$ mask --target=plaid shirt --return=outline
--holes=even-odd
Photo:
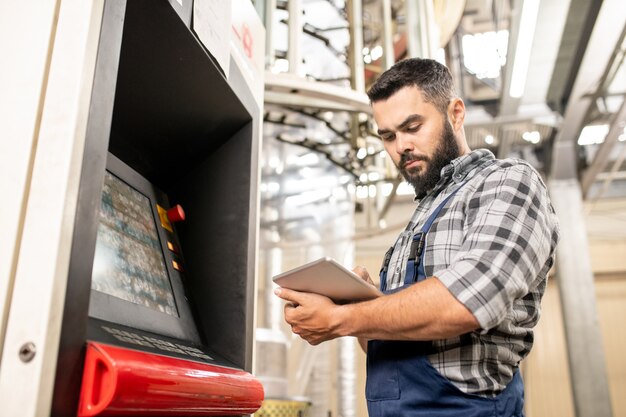
[[[409,224],[394,245],[387,275],[387,289],[402,287],[412,238],[440,202],[461,185],[460,189],[435,220],[426,238],[424,261],[426,276],[436,276],[460,302],[464,304],[479,322],[481,329],[454,338],[433,341],[434,353],[428,356],[430,363],[444,376],[463,392],[491,396],[503,390],[511,379],[520,362],[529,352],[533,343],[533,328],[539,320],[541,298],[545,290],[548,271],[552,266],[559,233],[556,215],[550,203],[545,185],[537,172],[525,161],[511,159],[497,160],[489,150],[481,149],[456,159],[442,170],[442,176],[437,186],[420,200]]]

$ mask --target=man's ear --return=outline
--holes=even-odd
[[[459,131],[463,127],[465,115],[465,106],[463,100],[459,98],[453,98],[448,107],[448,115],[453,128],[455,131]]]

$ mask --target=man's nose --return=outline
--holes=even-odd
[[[399,154],[405,153],[405,152],[414,150],[414,145],[410,135],[400,132],[396,132],[396,149]]]

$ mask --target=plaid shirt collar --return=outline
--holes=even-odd
[[[413,201],[419,201],[431,195],[437,195],[450,185],[451,180],[456,184],[462,183],[468,175],[478,166],[487,161],[495,159],[495,155],[487,149],[478,149],[461,156],[453,160],[441,170],[440,179],[433,189],[422,195],[416,195]]]

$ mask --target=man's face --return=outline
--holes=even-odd
[[[435,106],[424,101],[422,94],[417,87],[412,86],[403,88],[386,100],[372,103],[374,117],[378,126],[378,132],[382,139],[386,150],[405,179],[414,187],[417,196],[421,196],[434,187],[440,178],[441,169],[461,154],[454,132],[448,120],[448,116],[439,112]]]

